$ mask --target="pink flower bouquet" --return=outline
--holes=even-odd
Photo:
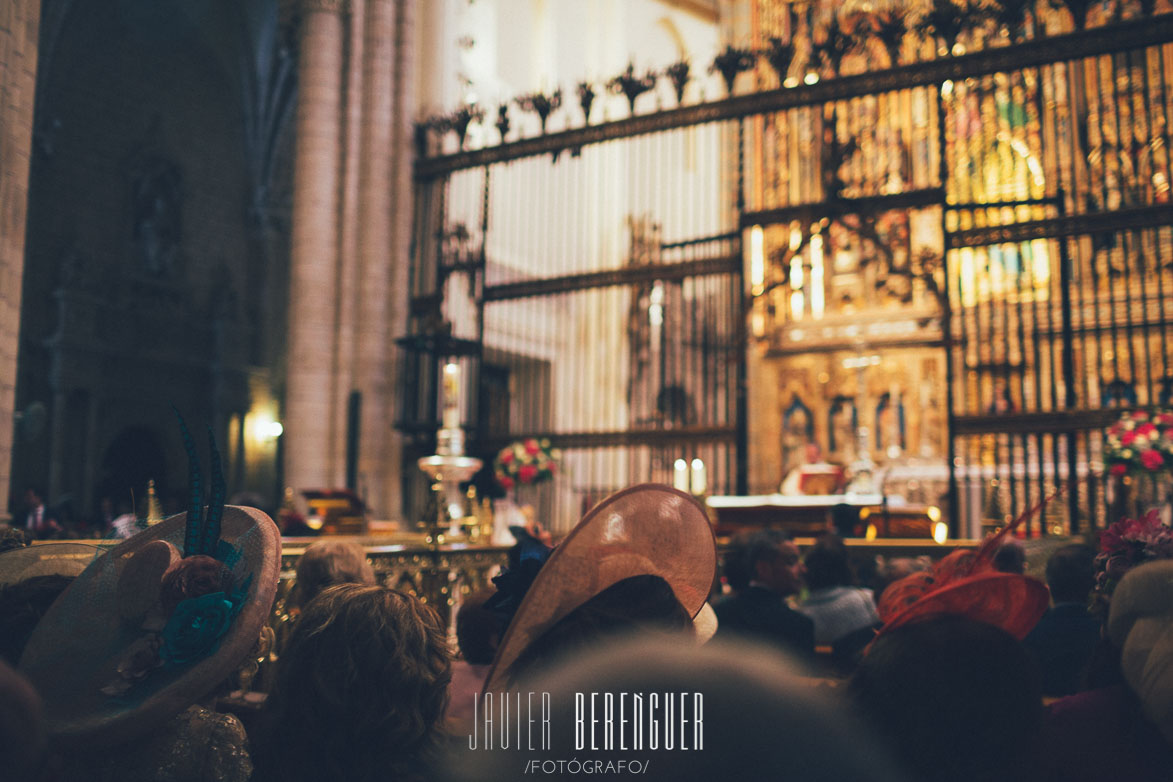
[[[557,462],[560,457],[558,450],[552,448],[548,439],[526,438],[503,448],[498,454],[494,462],[494,473],[497,481],[507,492],[517,485],[531,485],[540,483],[552,478],[557,469]]]
[[[1173,412],[1160,410],[1152,413],[1144,411],[1127,411],[1107,429],[1105,436],[1104,459],[1110,474],[1119,476],[1134,472],[1150,473],[1173,468]]]

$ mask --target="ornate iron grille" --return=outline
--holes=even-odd
[[[642,480],[670,480],[674,459],[701,457],[710,468],[709,492],[730,494],[773,487],[794,451],[789,430],[847,461],[868,457],[887,467],[885,488],[946,509],[954,534],[975,534],[983,524],[1000,524],[1063,484],[1072,488],[1033,528],[1043,532],[1086,532],[1108,520],[1114,486],[1102,462],[1102,427],[1122,408],[1167,405],[1173,392],[1165,288],[1173,289],[1168,120],[1173,111],[1173,16],[1168,14],[878,70],[841,59],[792,87],[759,66],[755,92],[466,151],[443,152],[425,138],[418,163],[412,301],[401,425],[417,454],[428,453],[436,420],[436,373],[444,356],[459,356],[476,388],[464,402],[465,420],[481,457],[523,434],[545,437],[566,451],[566,472],[536,498],[544,515],[565,529],[585,507],[610,490]],[[779,425],[777,448],[759,445],[768,416],[751,421],[746,378],[778,385],[768,411]]]

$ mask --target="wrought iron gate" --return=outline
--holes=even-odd
[[[1033,528],[1045,532],[1079,532],[1104,525],[1110,482],[1103,465],[1102,428],[1124,406],[1154,409],[1173,397],[1166,290],[1173,292],[1169,125],[1173,110],[1173,14],[881,69],[840,67],[793,87],[758,64],[756,92],[460,152],[421,132],[404,402],[399,422],[414,456],[431,452],[437,420],[437,373],[445,357],[457,357],[475,389],[462,403],[477,455],[490,461],[499,447],[521,436],[545,437],[565,452],[565,472],[532,499],[564,530],[598,497],[642,479],[671,482],[675,459],[703,459],[712,493],[744,493],[748,487],[750,422],[745,382],[751,361],[775,362],[780,377],[818,378],[780,391],[779,418],[832,451],[887,459],[920,476],[900,489],[945,502],[954,534],[975,534],[983,523],[1002,523],[1063,484],[1072,488]],[[914,380],[869,392],[865,368],[886,361]],[[871,429],[866,436],[844,438],[839,421]],[[939,464],[939,484],[925,478],[928,463]],[[783,19],[779,28],[793,39],[798,26]],[[423,483],[404,477],[419,498]]]
[[[475,454],[490,464],[498,449],[523,437],[546,439],[562,452],[562,466],[554,481],[520,497],[536,504],[555,528],[566,529],[593,503],[621,487],[642,481],[673,482],[675,460],[702,459],[710,492],[736,492],[739,376],[744,372],[740,234],[736,230],[735,182],[727,182],[725,154],[736,123],[714,123],[570,148],[547,150],[532,156],[454,171],[420,185],[418,195],[412,345],[421,349],[407,352],[409,383],[418,388],[401,426],[420,435],[413,441],[420,456],[434,445],[437,360],[456,357],[478,391],[463,401],[464,419],[472,429]]]

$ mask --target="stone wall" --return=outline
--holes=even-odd
[[[175,0],[148,3],[126,0],[100,4],[45,1],[37,89],[37,115],[27,194],[27,235],[25,244],[18,370],[0,373],[0,378],[16,381],[16,409],[43,405],[48,421],[34,436],[19,439],[13,451],[13,483],[45,485],[51,504],[67,502],[74,517],[90,516],[103,493],[120,500],[145,494],[144,477],[154,477],[165,500],[186,485],[184,454],[170,405],[181,408],[206,455],[204,427],[212,427],[226,460],[235,455],[226,435],[229,421],[250,411],[248,367],[260,361],[275,363],[276,356],[253,356],[255,313],[267,300],[256,287],[268,260],[250,244],[250,188],[243,116],[246,99],[239,64],[240,33],[228,5],[200,10]],[[134,466],[118,455],[133,443],[155,443],[167,462]],[[4,209],[26,200],[4,197]],[[269,500],[277,502],[276,486],[268,485]],[[237,483],[230,490],[257,489]]]

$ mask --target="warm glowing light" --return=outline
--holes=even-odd
[[[849,357],[842,360],[842,366],[847,369],[858,369],[878,365],[881,360],[879,355],[874,354],[869,356]]]
[[[762,337],[765,333],[765,313],[760,309],[755,307],[751,317],[752,330],[755,337]]]
[[[815,234],[810,240],[811,252],[811,288],[810,293],[812,314],[816,318],[821,318],[824,312],[825,301],[824,280],[824,268],[823,237],[819,234]]]
[[[764,291],[765,264],[764,259],[764,233],[761,226],[755,224],[750,231],[750,278],[754,296],[759,295]]]
[[[971,248],[962,248],[959,254],[960,259],[959,276],[958,282],[963,305],[967,307],[974,307],[977,302],[977,283],[973,252]]]
[[[790,299],[790,306],[793,319],[799,319],[803,315],[805,299],[802,289],[804,280],[802,256],[798,255],[793,258],[790,265],[790,287],[792,291]]]
[[[442,387],[442,423],[445,428],[456,428],[460,426],[460,408],[461,368],[456,362],[447,362],[443,368]]]
[[[282,435],[284,431],[282,423],[274,419],[271,413],[264,411],[252,413],[246,420],[246,433],[255,444],[262,445],[274,441]]]
[[[707,475],[705,466],[702,460],[698,458],[694,458],[691,462],[690,490],[693,495],[703,495],[707,490]]]
[[[944,544],[948,539],[948,525],[938,520],[933,526],[932,531],[932,535],[935,542],[939,544]]]
[[[819,80],[818,74],[812,71],[807,73],[804,78],[804,83],[808,85],[816,84]]]
[[[941,517],[941,510],[936,506],[931,506],[927,509],[926,514],[930,521],[935,522],[933,523],[940,521]]]
[[[865,535],[865,539],[871,541],[876,540],[878,536],[878,532],[877,527],[873,524],[869,524],[866,529]]]
[[[1045,239],[1035,239],[1023,246],[1024,259],[1032,270],[1031,275],[1035,288],[1045,292],[1049,290],[1050,274],[1050,265],[1047,242]]]

